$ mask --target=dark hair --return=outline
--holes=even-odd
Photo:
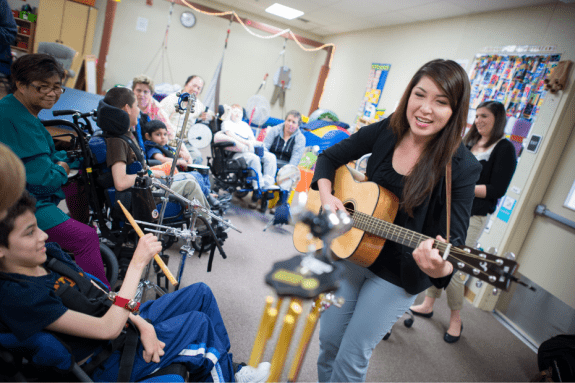
[[[201,77],[198,75],[192,75],[187,78],[184,86],[188,84],[189,82],[195,78],[199,78],[205,85],[205,82],[202,77]]]
[[[16,82],[19,82],[27,86],[36,81],[44,81],[56,74],[62,81],[65,76],[65,71],[62,66],[53,56],[46,54],[29,54],[20,57],[13,62],[11,66],[11,92],[14,93],[17,89]]]
[[[18,201],[8,210],[7,215],[4,219],[0,221],[0,246],[7,248],[9,248],[8,238],[10,234],[14,229],[15,220],[26,212],[29,211],[35,214],[36,210],[36,202],[35,198],[30,195],[27,191],[24,191],[22,195]]]
[[[450,60],[437,59],[424,64],[415,74],[405,90],[396,110],[391,117],[390,124],[397,139],[397,146],[408,133],[410,128],[407,116],[407,108],[409,99],[413,89],[423,77],[428,76],[444,92],[449,101],[452,112],[451,116],[445,127],[429,140],[418,161],[410,173],[406,176],[403,190],[402,203],[404,209],[411,217],[414,208],[422,204],[444,174],[446,166],[460,144],[467,120],[470,92],[470,84],[466,72],[459,64]]]
[[[285,119],[287,120],[288,116],[292,116],[298,120],[298,126],[301,125],[302,121],[301,113],[295,110],[290,110],[286,115]]]
[[[149,121],[144,123],[142,127],[142,130],[144,134],[149,134],[151,138],[152,133],[153,133],[161,129],[163,129],[167,130],[165,123],[159,120],[151,120]]]
[[[501,102],[495,101],[484,101],[475,109],[485,108],[489,110],[495,117],[493,129],[491,131],[489,139],[483,147],[488,148],[504,136],[504,132],[507,121],[505,106]],[[470,147],[472,147],[478,142],[481,137],[477,129],[475,120],[469,131],[463,139],[464,144]]]
[[[117,108],[122,109],[126,105],[132,107],[136,99],[134,94],[132,90],[128,88],[124,87],[116,87],[109,89],[103,100],[107,104],[113,106]]]

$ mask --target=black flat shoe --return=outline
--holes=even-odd
[[[423,313],[417,312],[411,309],[408,309],[416,316],[420,316],[426,318],[431,318],[433,315],[433,311],[429,313]]]
[[[462,322],[461,325],[460,336],[453,336],[445,332],[444,337],[444,341],[448,343],[453,343],[457,342],[460,338],[462,333],[463,327]]]

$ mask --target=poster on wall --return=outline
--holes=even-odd
[[[360,105],[355,123],[361,118],[368,121],[378,121],[382,119],[386,109],[378,109],[379,100],[385,84],[391,65],[391,64],[372,63],[369,75],[365,93],[362,101]]]
[[[524,139],[527,137],[536,118],[547,92],[544,81],[551,71],[558,63],[560,59],[560,54],[484,54],[477,55],[471,67],[470,78],[471,85],[470,106],[468,121],[470,127],[475,117],[475,111],[480,103],[490,100],[498,101],[504,104],[507,112],[508,124],[505,132],[516,148],[518,157],[521,153]]]

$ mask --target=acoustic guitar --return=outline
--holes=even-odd
[[[354,177],[355,170],[342,166],[336,172],[333,183],[333,194],[341,201],[353,220],[353,226],[349,231],[333,240],[330,247],[331,252],[336,258],[345,259],[367,268],[374,263],[387,239],[415,249],[423,241],[430,239],[429,237],[393,224],[398,208],[399,200],[393,193],[373,182],[358,182]],[[465,246],[457,247],[434,239],[434,246],[444,258],[453,264],[454,268],[474,276],[496,287],[507,291],[511,281],[518,281],[513,275],[518,266],[516,262]],[[323,243],[320,239],[312,237],[308,226],[300,222],[294,228],[293,240],[296,249],[303,253],[309,251],[311,244],[317,249],[323,248]],[[319,192],[309,189],[306,208],[317,215],[321,210]]]

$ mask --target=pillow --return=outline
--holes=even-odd
[[[214,136],[214,143],[223,142],[232,142],[236,145],[234,146],[226,147],[225,150],[236,152],[246,152],[249,150],[248,146],[240,142],[234,138],[228,135],[221,131],[218,131]]]

